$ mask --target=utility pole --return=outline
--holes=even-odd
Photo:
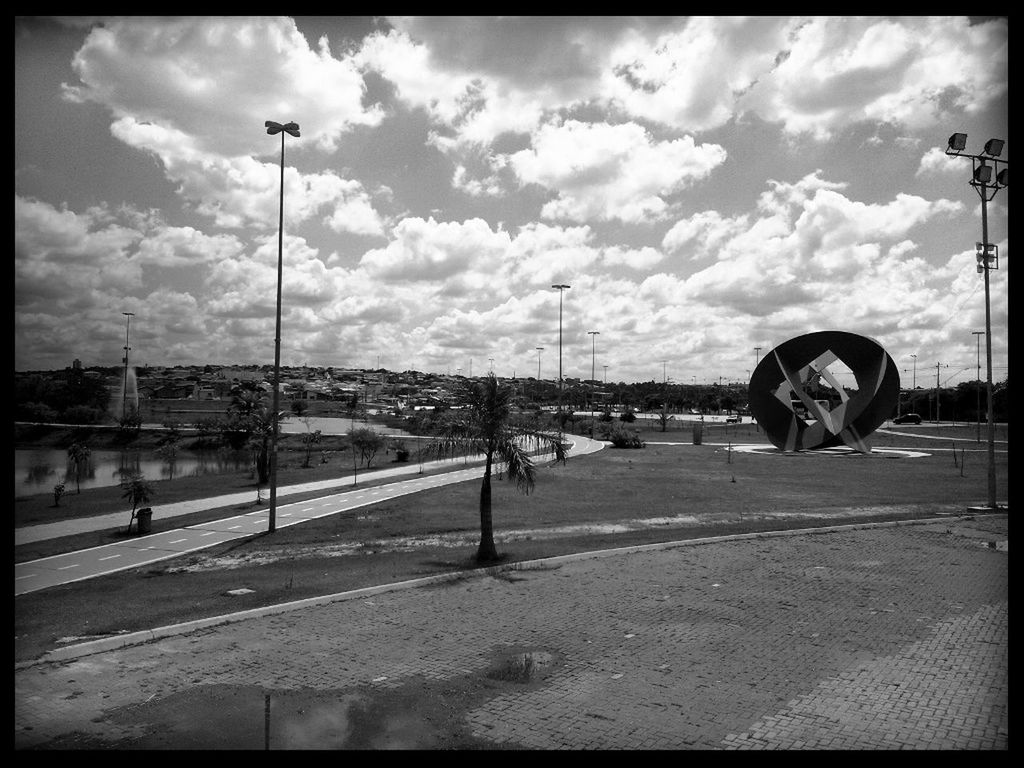
[[[940,406],[939,371],[940,363],[937,362],[936,367],[936,400],[935,422],[938,424],[940,420]]]

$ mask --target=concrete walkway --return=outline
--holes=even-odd
[[[67,648],[59,658],[15,666],[15,748],[202,749],[396,748],[882,750],[896,749],[1001,750],[1008,749],[1008,516],[993,514],[688,541],[576,555],[351,592]]]

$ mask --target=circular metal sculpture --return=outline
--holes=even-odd
[[[871,451],[865,439],[890,416],[897,403],[899,394],[899,376],[895,363],[884,349],[872,339],[852,333],[836,331],[822,331],[795,337],[775,348],[762,359],[755,369],[749,384],[749,404],[752,415],[774,445],[784,451],[810,450],[846,445],[865,454]],[[856,391],[847,391],[827,368],[837,360],[846,365],[856,377]]]

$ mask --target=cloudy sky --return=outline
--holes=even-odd
[[[974,380],[978,331],[985,328],[983,279],[975,270],[975,242],[981,239],[981,199],[969,183],[972,163],[943,155],[950,133],[968,132],[968,151],[979,152],[987,138],[1007,138],[1007,20],[960,17],[843,18],[837,17],[269,17],[91,18],[15,19],[15,370],[120,364],[130,311],[132,362],[151,365],[273,363],[282,140],[265,132],[264,121],[298,122],[302,137],[285,139],[282,363],[515,376],[558,376],[559,283],[572,286],[562,294],[562,363],[564,376],[627,381],[744,381],[766,351],[798,334],[827,329],[861,333],[880,341],[900,368],[904,385]],[[1007,377],[1008,189],[988,204],[989,240],[999,246],[1000,269],[991,273],[994,380]]]

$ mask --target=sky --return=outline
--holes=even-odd
[[[529,377],[622,381],[747,382],[758,360],[789,338],[824,329],[857,333],[877,340],[897,364],[903,386],[950,386],[976,378],[984,370],[985,294],[974,247],[982,238],[982,203],[971,182],[971,160],[944,155],[950,133],[968,133],[967,151],[978,154],[988,138],[1008,138],[1008,20],[1004,17],[342,17],[21,17],[15,19],[15,370],[121,365],[127,334],[132,365],[274,364],[279,243],[282,260],[281,364]],[[987,203],[988,241],[998,246],[999,269],[990,272],[993,381],[1008,378],[1008,187]],[[285,136],[282,228],[282,135],[267,135],[265,121],[299,123],[301,137]]]

